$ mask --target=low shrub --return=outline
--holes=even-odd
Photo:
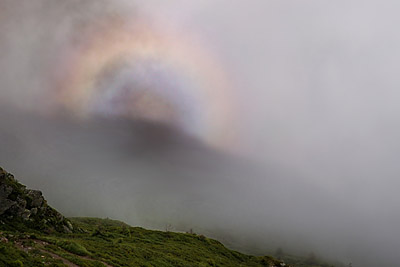
[[[90,255],[90,254],[85,247],[78,243],[71,241],[60,241],[56,243],[58,244],[57,245],[71,253],[82,256],[86,256]]]

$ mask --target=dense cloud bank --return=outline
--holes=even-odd
[[[132,224],[161,229],[170,223],[175,230],[184,231],[190,229],[218,237],[243,249],[251,248],[260,253],[282,247],[286,250],[301,253],[315,252],[321,256],[346,262],[353,262],[353,266],[397,266],[397,249],[400,245],[398,208],[400,200],[397,195],[399,167],[397,159],[400,146],[398,122],[399,118],[397,64],[399,60],[398,3],[394,1],[379,3],[371,1],[288,1],[254,1],[247,3],[240,1],[203,1],[199,3],[172,1],[167,4],[154,1],[132,4],[128,1],[2,1],[0,8],[0,164],[31,187],[41,189],[52,205],[69,216],[96,216],[120,219]],[[200,48],[207,43],[210,59],[218,54],[219,69],[223,69],[232,85],[228,95],[216,95],[220,104],[234,109],[234,119],[229,121],[221,110],[216,109],[226,134],[235,133],[232,152],[209,144],[207,138],[210,134],[191,135],[167,120],[149,122],[147,105],[142,117],[106,116],[96,106],[88,112],[89,116],[77,116],[73,105],[60,105],[60,97],[53,97],[60,81],[75,65],[67,60],[76,56],[75,50],[89,51],[87,39],[98,32],[112,32],[111,22],[120,27],[135,20],[151,28],[162,28],[169,21],[164,34],[195,37]],[[174,84],[192,86],[206,85],[181,77],[186,68],[170,68],[177,62],[146,61],[146,70],[162,70],[135,77],[147,86],[162,86],[172,71]],[[130,81],[124,73],[126,64],[112,70],[123,71],[108,79],[106,85],[123,87]],[[150,103],[163,112],[174,102],[160,102],[157,97],[150,95]],[[214,121],[205,119],[205,129],[215,129]],[[123,79],[124,83],[111,82],[113,77]],[[214,66],[207,61],[204,66]]]

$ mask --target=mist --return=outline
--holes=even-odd
[[[289,253],[305,255],[313,251],[318,257],[355,266],[397,266],[397,251],[400,246],[400,224],[398,186],[400,141],[398,75],[400,36],[397,31],[400,21],[396,13],[400,4],[396,1],[375,2],[371,1],[198,1],[112,1],[14,1],[0,0],[0,165],[29,187],[41,189],[51,205],[67,216],[98,216],[122,220],[130,224],[155,229],[190,230],[217,238],[229,247],[253,254],[273,253],[279,246]]]

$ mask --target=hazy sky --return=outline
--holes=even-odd
[[[399,185],[400,119],[398,66],[400,61],[399,1],[227,1],[107,1],[14,1],[0,0],[0,164],[29,186],[43,190],[51,204],[69,216],[101,216],[122,219],[132,224],[162,229],[169,222],[178,230],[193,228],[231,243],[242,249],[255,248],[260,253],[280,247],[298,253],[314,251],[320,256],[362,266],[392,266],[398,263],[397,250],[400,245]]]

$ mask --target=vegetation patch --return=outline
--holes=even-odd
[[[60,247],[71,253],[82,256],[87,256],[91,254],[86,250],[86,248],[85,247],[73,241],[58,241],[56,244]]]
[[[163,266],[264,266],[287,267],[291,266],[314,267],[324,267],[329,266],[322,263],[313,255],[305,259],[296,259],[285,254],[281,251],[277,254],[278,259],[268,256],[259,257],[248,255],[228,249],[218,241],[192,233],[176,233],[168,231],[151,231],[138,227],[134,227],[119,221],[109,219],[87,218],[74,218],[66,219],[54,209],[48,206],[40,191],[27,189],[0,167],[0,266],[26,266],[39,267],[50,266],[54,267],[67,266],[98,267]]]

